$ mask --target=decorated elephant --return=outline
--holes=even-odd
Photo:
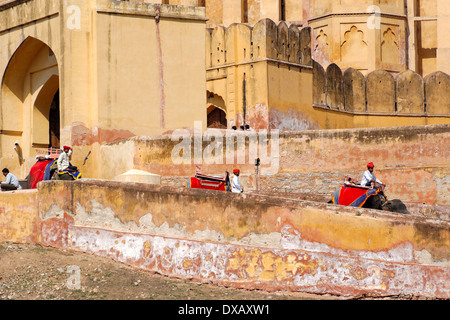
[[[405,205],[401,200],[395,199],[387,201],[386,196],[384,193],[384,188],[380,186],[374,188],[359,186],[361,185],[345,184],[340,188],[332,193],[332,200],[328,203],[331,203],[348,206],[367,208],[401,213],[404,214],[410,214]]]

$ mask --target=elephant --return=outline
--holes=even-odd
[[[333,203],[345,205],[356,206],[360,206],[363,208],[375,209],[406,214],[410,214],[405,205],[401,200],[397,199],[390,200],[388,201],[386,197],[382,188],[373,189],[369,189],[365,195],[366,199],[361,193],[355,193],[354,198],[352,198],[353,194],[352,187],[348,185],[339,189],[332,194],[332,200],[328,201],[328,203]],[[354,190],[361,189],[360,187],[356,186]]]

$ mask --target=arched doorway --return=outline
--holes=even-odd
[[[222,110],[221,109],[214,106],[210,106],[208,109],[207,120],[207,127],[210,128],[227,129],[227,122],[226,113]]]
[[[56,147],[56,148],[60,147],[59,143],[60,135],[60,121],[59,98],[59,77],[56,75],[52,75],[42,87],[39,91],[34,103],[33,114],[33,122],[32,139],[33,147],[40,148]]]
[[[22,168],[23,161],[18,161],[16,152],[9,144],[19,142],[23,158],[28,159],[35,157],[35,148],[59,147],[60,118],[59,103],[59,70],[56,56],[50,47],[43,42],[33,37],[27,37],[18,47],[10,58],[1,82],[1,103],[0,128],[2,135],[2,141],[6,142],[1,145],[1,160],[5,162],[5,166],[22,170],[25,176],[28,168]]]
[[[227,113],[224,99],[219,95],[209,91],[207,91],[207,128],[214,128],[227,129],[228,125],[227,117]]]

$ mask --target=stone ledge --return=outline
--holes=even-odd
[[[155,17],[158,8],[160,10],[159,14],[161,18],[167,18],[191,20],[207,21],[205,8],[201,7],[182,6],[159,4],[141,2],[133,1],[134,2],[118,0],[97,0],[97,12],[101,13],[116,14],[122,14],[141,15]]]

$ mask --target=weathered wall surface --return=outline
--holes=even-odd
[[[50,122],[57,127],[60,134],[58,143],[52,140],[52,146],[57,147],[65,145],[78,146],[84,157],[89,151],[96,151],[97,145],[128,138],[136,135],[157,134],[183,127],[192,127],[195,120],[202,121],[206,127],[205,96],[205,9],[198,7],[110,0],[76,0],[69,2],[53,0],[35,0],[31,1],[13,1],[0,8],[0,76],[2,80],[0,94],[0,160],[21,179],[26,177],[35,160],[36,148],[48,148],[51,137],[48,130]],[[50,118],[50,110],[53,99],[58,96],[60,114]],[[92,160],[98,163],[103,161],[96,152],[92,152]],[[21,147],[20,153],[13,149],[16,139]]]
[[[444,298],[450,298],[449,267],[450,223],[446,220],[409,216],[379,211],[315,203],[306,201],[222,192],[164,187],[152,185],[95,180],[80,180],[75,182],[51,181],[40,183],[38,190],[2,193],[0,216],[1,236],[0,241],[35,242],[62,249],[89,252],[97,255],[106,256],[142,269],[177,277],[248,289],[287,290],[342,295],[351,297],[363,294],[376,296],[411,295]]]
[[[407,216],[369,210],[322,204],[313,205],[309,202],[211,191],[185,189],[95,180],[82,180],[74,182],[57,181],[41,183],[38,190],[39,202],[39,220],[42,224],[41,235],[43,244],[70,250],[79,250],[113,258],[140,268],[172,276],[243,288],[273,290],[295,290],[351,296],[366,294],[378,296],[408,294],[447,298],[450,294],[448,283],[450,228],[449,221]],[[10,214],[2,212],[2,217]]]
[[[9,192],[0,192],[0,242],[9,241],[23,243],[33,243],[40,242],[40,221],[38,213],[38,195],[37,190],[28,190],[15,193]]]
[[[229,129],[233,126],[239,127],[247,124],[254,129],[261,129],[278,128],[282,130],[295,130],[313,128],[317,127],[313,120],[305,114],[305,110],[311,109],[312,76],[311,67],[311,48],[310,29],[287,24],[283,22],[278,24],[269,19],[264,19],[257,22],[251,27],[245,24],[233,24],[226,28],[218,27],[206,30],[206,57],[208,98],[207,107],[214,107],[223,110],[226,114]]]
[[[268,134],[267,162],[262,165],[260,172],[261,190],[268,191],[305,192],[325,194],[335,191],[343,182],[346,175],[351,175],[353,179],[360,180],[368,162],[374,162],[376,176],[389,186],[387,190],[389,197],[413,202],[446,205],[450,205],[449,190],[450,129],[448,125],[429,126],[328,130],[310,130],[280,133],[276,142],[272,141],[272,136]],[[218,146],[222,156],[216,158],[202,157],[209,154],[204,150],[214,143],[205,139],[200,148],[200,157],[196,158],[194,153],[195,145],[193,138],[188,136],[187,144],[190,148],[191,155],[186,163],[174,163],[172,159],[172,150],[178,150],[184,140],[172,140],[169,136],[158,139],[132,139],[136,144],[134,159],[134,168],[161,175],[165,179],[172,177],[186,177],[193,176],[196,170],[196,165],[200,165],[202,173],[224,175],[226,169],[230,172],[237,166],[244,176],[249,177],[246,183],[247,190],[255,189],[255,176],[254,159],[248,159],[252,144],[248,140],[243,144],[235,144],[233,162],[227,161],[225,132],[223,132],[223,145]],[[272,142],[278,145],[278,156],[272,148]],[[238,162],[237,155],[245,155],[244,161]]]

